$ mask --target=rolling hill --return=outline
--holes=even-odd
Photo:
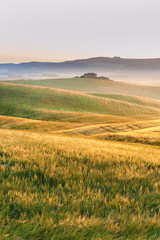
[[[87,93],[108,94],[114,94],[121,95],[123,94],[136,96],[153,99],[159,99],[160,101],[160,86],[150,86],[137,84],[133,84],[127,83],[108,80],[97,79],[79,78],[65,78],[61,79],[57,79],[41,80],[37,80],[13,81],[14,84],[19,84],[30,85],[47,87],[52,88],[64,89],[76,91],[79,91]]]
[[[98,124],[87,126],[82,126],[70,129],[62,130],[59,131],[62,132],[68,135],[90,136],[94,137],[95,136],[100,136],[100,138],[104,136],[109,140],[111,139],[112,141],[112,138],[110,138],[111,134],[120,133],[125,133],[130,132],[128,133],[134,132],[140,130],[146,129],[150,129],[154,127],[158,129],[160,126],[160,120],[153,120],[139,121],[133,120],[129,122],[129,118],[128,121],[124,122],[119,121],[119,123],[112,123],[102,124]]]
[[[152,100],[150,105],[146,106],[135,103],[112,99],[89,95],[84,93],[65,90],[47,88],[43,87],[31,86],[27,86],[15,84],[1,83],[0,86],[0,114],[2,115],[22,117],[28,118],[48,120],[52,120],[54,115],[55,111],[78,112],[94,113],[121,116],[158,116],[160,115],[159,102],[160,101]],[[142,98],[142,102],[144,101]]]
[[[141,105],[153,107],[160,108],[160,100],[158,100],[156,101],[151,99],[145,98],[129,95],[112,94],[91,94],[93,95],[109,99],[113,99],[122,101],[127,102],[133,103]]]
[[[147,144],[151,145],[160,146],[160,121],[156,123],[152,122],[147,128],[147,123],[144,128],[142,126],[140,129],[131,131],[122,131],[111,133],[101,133],[94,136],[98,138],[98,139],[102,139],[107,140],[119,142],[127,142],[136,143]],[[155,127],[151,127],[152,126],[153,126]],[[155,126],[154,125],[155,123]]]

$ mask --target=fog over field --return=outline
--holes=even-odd
[[[152,84],[157,84],[160,80],[160,59],[125,59],[118,57],[108,58],[110,57],[97,57],[95,58],[83,59],[56,63],[52,62],[32,62],[16,64],[0,64],[0,80],[11,80],[34,79],[50,79],[60,77],[69,77],[80,76],[86,72],[96,72],[100,76],[105,76],[118,81],[133,82]]]

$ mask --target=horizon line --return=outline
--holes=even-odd
[[[111,57],[105,56],[98,56],[94,57],[80,58],[70,59],[72,60],[67,59],[69,60],[57,61],[39,61],[33,60],[29,61],[15,62],[0,62],[0,64],[14,64],[16,65],[26,63],[26,64],[29,63],[61,63],[70,62],[84,60],[92,59],[101,58],[117,59],[135,60],[155,60],[160,59],[160,57],[152,57],[154,58],[150,57],[146,58],[141,57],[143,58],[125,57],[115,56]]]

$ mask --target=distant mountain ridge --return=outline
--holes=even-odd
[[[154,67],[155,69],[160,67],[160,58],[136,59],[125,58],[117,57],[112,57],[114,58],[108,57],[93,57],[95,58],[80,59],[67,61],[59,62],[40,62],[34,61],[30,62],[14,63],[4,63],[0,64],[0,70],[2,66],[3,67],[19,68],[28,67],[40,67],[49,66],[47,67],[62,66],[71,67],[80,65],[83,66],[91,65],[95,63],[98,64],[105,64],[103,65],[110,64],[121,64],[118,66],[125,64],[132,69],[136,66],[137,67],[141,68],[142,67],[146,68],[147,67],[152,68]]]
[[[23,79],[34,78],[32,79],[39,78],[47,78],[48,73],[51,78],[59,76],[60,77],[64,77],[78,75],[82,74],[89,71],[94,72],[105,75],[113,79],[118,80],[129,80],[133,79],[134,81],[138,78],[139,79],[146,79],[152,81],[156,81],[156,82],[160,80],[160,58],[146,59],[131,59],[116,57],[111,58],[109,57],[93,57],[95,58],[81,59],[71,61],[57,62],[31,62],[17,63],[19,64],[13,63],[8,63],[0,64],[0,79],[2,80],[17,79]]]

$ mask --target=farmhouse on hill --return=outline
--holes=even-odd
[[[87,78],[97,78],[97,74],[93,73],[87,73],[83,75],[80,77]]]
[[[82,75],[81,78],[93,78],[105,80],[111,80],[107,77],[102,76],[98,77],[96,73],[86,73]]]

